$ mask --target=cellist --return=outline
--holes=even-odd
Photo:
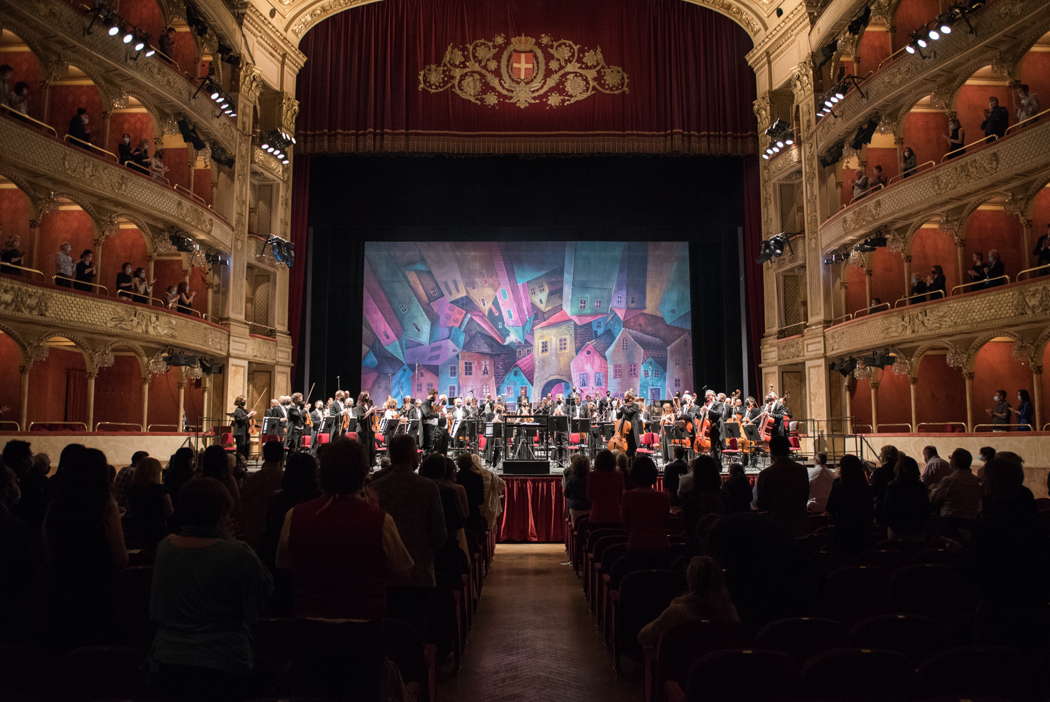
[[[624,432],[627,443],[627,449],[626,453],[632,460],[635,455],[641,430],[641,415],[639,407],[632,391],[628,390],[624,395],[624,401],[617,414],[617,418],[622,420],[627,423],[626,431]]]

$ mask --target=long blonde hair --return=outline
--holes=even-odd
[[[149,485],[161,483],[161,464],[156,458],[150,457],[143,457],[136,466],[132,481],[132,485]]]

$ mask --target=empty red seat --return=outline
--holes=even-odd
[[[772,702],[796,699],[799,680],[799,670],[796,661],[783,652],[755,649],[718,650],[705,655],[692,667],[689,677],[687,699],[691,702],[707,702],[713,700],[738,700],[748,702]]]
[[[1007,647],[966,646],[939,653],[920,665],[916,671],[916,691],[920,697],[945,697],[970,699],[984,697],[1015,700],[1034,699],[1033,673],[1025,666],[1026,660],[1019,650]]]
[[[770,623],[759,632],[754,642],[757,648],[783,652],[792,656],[801,664],[818,653],[846,645],[847,641],[847,629],[841,622],[825,618],[803,617],[781,619]]]
[[[947,638],[945,629],[936,621],[928,617],[898,613],[874,616],[857,623],[850,632],[850,642],[854,647],[894,650],[906,654],[914,664],[940,650],[946,644]]]
[[[847,648],[827,651],[812,658],[803,669],[801,686],[807,700],[843,702],[895,702],[908,698],[912,677],[912,670],[906,656],[898,652],[875,649],[861,649]]]

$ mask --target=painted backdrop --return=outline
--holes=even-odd
[[[688,246],[687,242],[370,242],[365,245],[362,352],[362,386],[379,402],[389,395],[421,397],[434,387],[451,398],[501,394],[511,402],[524,390],[534,400],[549,393],[567,393],[574,385],[583,395],[609,392],[616,396],[630,389],[656,401],[693,388]]]

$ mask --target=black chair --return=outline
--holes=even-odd
[[[795,617],[777,620],[766,625],[756,636],[755,643],[756,648],[783,652],[791,656],[801,664],[820,652],[844,646],[847,642],[847,629],[841,622],[832,619],[809,617]]]
[[[613,625],[611,635],[615,670],[619,671],[621,656],[625,654],[640,654],[640,649],[637,639],[638,633],[644,626],[658,617],[674,597],[682,593],[685,588],[684,581],[669,570],[642,570],[626,575],[620,585],[613,609]]]
[[[918,564],[900,569],[894,574],[891,586],[894,611],[929,616],[948,626],[950,635],[961,641],[969,636],[978,599],[978,590],[976,584],[959,570],[950,566],[935,564]]]
[[[815,701],[854,702],[895,702],[908,698],[913,673],[905,655],[894,651],[846,648],[827,651],[812,658],[803,669],[801,689],[805,690],[807,700]]]
[[[75,649],[64,656],[52,673],[57,699],[98,700],[138,699],[148,695],[149,682],[145,667],[145,656],[141,649],[125,646],[88,646]]]
[[[965,698],[996,697],[1012,700],[1023,700],[1036,699],[1032,671],[1025,666],[1025,659],[1019,650],[1008,647],[994,647],[966,646],[942,652],[922,663],[916,670],[916,690],[920,696]]]
[[[869,618],[857,623],[850,632],[849,638],[852,646],[877,649],[894,650],[906,654],[914,665],[943,648],[947,641],[947,634],[944,628],[939,622],[924,616],[898,613],[881,615]]]
[[[884,613],[889,610],[889,577],[884,570],[865,566],[850,566],[835,570],[828,576],[817,609],[822,616],[847,623],[853,623],[873,615]]]
[[[796,699],[799,682],[799,670],[795,660],[783,652],[755,649],[718,650],[703,656],[692,668],[689,675],[687,698],[688,702],[708,702],[712,700],[739,700],[745,702],[776,702]]]
[[[747,633],[742,625],[735,623],[722,623],[705,620],[698,620],[683,623],[666,632],[661,639],[656,658],[655,670],[653,675],[655,699],[669,699],[666,693],[668,685],[676,685],[682,690],[686,690],[694,664],[707,654],[717,650],[742,648],[749,643]]]

